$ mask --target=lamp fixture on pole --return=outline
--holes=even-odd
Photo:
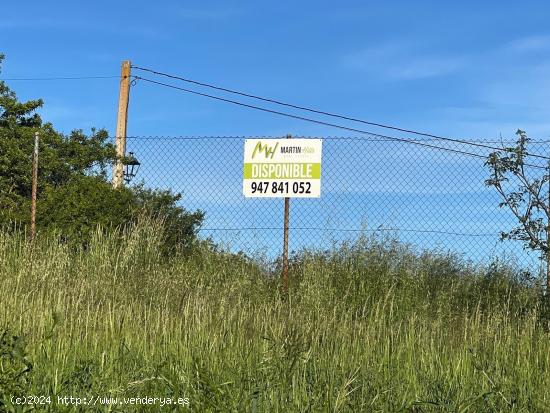
[[[140,163],[135,156],[133,152],[129,152],[129,154],[126,158],[124,162],[124,171],[123,173],[124,177],[124,181],[128,184],[136,176],[138,172],[140,167]]]

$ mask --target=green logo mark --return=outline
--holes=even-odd
[[[267,144],[265,144],[265,145],[260,142],[258,142],[254,149],[252,156],[253,160],[258,152],[264,152],[265,158],[269,158],[272,159],[279,144],[280,143],[276,143],[274,147],[272,147]]]

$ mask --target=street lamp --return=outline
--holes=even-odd
[[[133,152],[129,152],[129,154],[126,158],[124,164],[124,180],[127,184],[137,175],[140,165],[140,163],[135,156]]]

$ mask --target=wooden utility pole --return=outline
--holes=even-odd
[[[37,194],[38,172],[38,164],[39,142],[39,133],[35,131],[34,140],[33,162],[32,165],[32,184],[31,207],[30,240],[33,241],[35,237],[36,233],[36,210]]]
[[[113,173],[112,184],[115,189],[122,185],[124,177],[124,165],[121,159],[125,156],[126,150],[127,120],[128,112],[130,86],[131,66],[131,62],[127,60],[122,63],[119,95],[119,99],[116,134],[116,152],[117,160],[114,167]]]
[[[289,218],[290,198],[285,196],[284,201],[284,222],[283,245],[283,259],[282,278],[282,282],[283,291],[286,295],[289,290],[289,268],[288,255],[289,233]],[[287,139],[291,139],[291,135],[287,135]]]

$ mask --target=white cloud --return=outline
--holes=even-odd
[[[550,49],[550,35],[531,35],[533,36],[528,36],[511,41],[507,46],[507,49],[518,52],[525,52],[538,51],[546,49]]]
[[[343,65],[349,69],[376,73],[384,77],[400,80],[415,79],[422,79],[446,75],[459,70],[466,64],[466,58],[462,56],[456,56],[414,53],[411,45],[393,43],[389,43],[346,55],[343,59]]]
[[[181,9],[175,14],[184,19],[192,20],[205,21],[217,21],[231,19],[237,17],[242,14],[242,10],[232,9],[209,9],[211,10],[203,9]]]
[[[452,73],[460,69],[465,64],[465,59],[458,57],[447,57],[426,56],[414,59],[413,59],[389,70],[394,77],[402,79],[419,79],[440,76]]]
[[[527,130],[529,134],[535,138],[546,139],[550,133],[550,111],[547,104],[550,99],[550,82],[547,75],[550,69],[550,58],[546,50],[550,53],[550,35],[532,35],[505,42],[488,49],[472,52],[467,55],[449,55],[444,49],[439,53],[432,50],[424,53],[420,43],[415,44],[406,40],[394,41],[347,55],[343,60],[345,67],[380,79],[391,80],[426,79],[461,73],[456,85],[463,84],[468,94],[454,102],[445,101],[447,106],[425,103],[424,110],[434,115],[430,118],[430,127],[447,134],[475,138],[497,138],[501,132],[505,137],[514,138],[514,132],[519,128]],[[416,129],[424,129],[425,125],[419,124]]]
[[[47,18],[38,18],[34,19],[25,19],[21,20],[15,19],[7,19],[1,22],[0,23],[0,29],[24,29],[33,28],[35,29],[52,28],[69,25],[71,27],[75,27],[75,24],[68,23],[62,20],[61,19],[57,21],[53,19]]]
[[[46,18],[36,18],[34,19],[19,20],[15,19],[0,22],[0,30],[38,30],[40,29],[60,32],[67,31],[72,32],[74,31],[92,33],[109,33],[117,35],[136,36],[148,38],[166,38],[163,31],[151,25],[138,24],[121,26],[120,25],[104,23],[97,23],[90,25],[87,21],[80,18],[76,19]]]

